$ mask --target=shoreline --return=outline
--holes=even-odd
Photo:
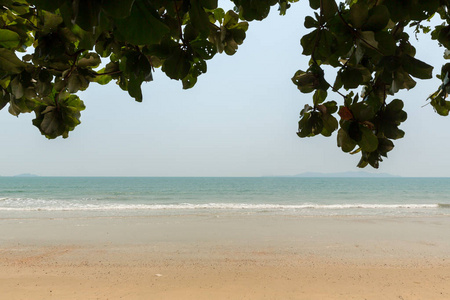
[[[450,241],[448,237],[449,217],[327,217],[245,216],[188,216],[168,216],[68,219],[0,219],[0,294],[6,299],[141,299],[383,299],[450,299]]]

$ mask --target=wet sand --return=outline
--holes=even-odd
[[[249,215],[231,216],[198,216],[161,216],[114,218],[12,219],[0,219],[0,299],[405,299],[450,299],[450,217],[385,218],[381,217],[302,217]]]

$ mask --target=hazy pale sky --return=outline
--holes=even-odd
[[[312,94],[301,94],[290,80],[297,69],[307,69],[307,58],[301,55],[300,37],[308,32],[303,26],[305,14],[311,11],[304,1],[292,5],[286,16],[280,16],[274,7],[269,18],[261,22],[251,22],[246,39],[234,56],[218,55],[208,62],[208,72],[201,76],[193,89],[183,91],[180,82],[171,80],[158,70],[154,75],[154,81],[143,85],[144,103],[137,103],[114,83],[104,86],[93,83],[87,91],[79,93],[87,108],[82,113],[81,124],[65,139],[47,140],[31,123],[35,113],[21,115],[17,118],[9,114],[6,106],[0,113],[2,149],[0,159],[0,175],[6,176],[24,173],[32,173],[44,176],[247,176],[288,175],[306,172],[325,172],[358,171],[357,165],[360,156],[343,153],[336,145],[336,134],[329,138],[319,137],[300,139],[296,135],[300,111],[306,103],[311,103]],[[408,120],[400,127],[407,132],[404,138],[394,142],[396,146],[378,170],[367,167],[364,171],[389,173],[404,176],[450,176],[450,160],[447,153],[450,147],[449,119],[435,114],[431,106],[424,106],[427,97],[438,87],[439,80],[418,81],[417,88],[409,92],[403,92],[396,97],[405,100]],[[434,75],[441,70],[443,49],[433,46],[424,38],[416,57],[435,65]],[[328,99],[342,103],[340,96],[331,94]]]

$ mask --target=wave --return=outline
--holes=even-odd
[[[111,203],[107,204],[97,204],[75,203],[69,204],[60,202],[49,205],[42,204],[17,207],[19,206],[0,206],[0,211],[98,211],[121,210],[253,210],[266,210],[275,211],[298,210],[338,210],[353,209],[376,210],[405,210],[450,208],[450,204],[298,204],[258,204],[236,203],[216,203],[194,204],[189,203],[173,204],[115,204]]]

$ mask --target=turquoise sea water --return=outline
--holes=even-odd
[[[0,218],[120,216],[170,214],[281,214],[297,216],[374,215],[401,216],[450,215],[450,178],[142,178],[42,177],[0,177]]]

